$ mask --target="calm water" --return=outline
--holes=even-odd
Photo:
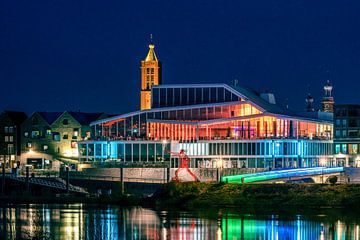
[[[64,205],[20,205],[1,207],[1,234],[0,239],[24,239],[44,233],[48,235],[52,234],[53,239],[144,239],[281,239],[307,239],[311,240],[320,239],[359,239],[360,231],[360,220],[357,213],[344,213],[339,211],[315,212],[305,213],[301,215],[292,213],[270,214],[246,214],[233,210],[219,210],[196,212],[158,211],[142,208],[123,208],[116,206],[92,206],[80,204]]]

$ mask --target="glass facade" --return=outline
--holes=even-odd
[[[152,88],[152,108],[158,108],[179,106],[183,106],[199,104],[217,103],[226,102],[241,101],[242,99],[235,94],[224,87],[195,87],[197,86],[189,87],[167,87],[157,86]]]
[[[332,141],[287,140],[268,140],[258,141],[204,141],[180,143],[178,142],[161,143],[154,141],[112,141],[84,142],[79,145],[80,153],[80,161],[85,162],[93,162],[116,161],[126,163],[144,163],[169,162],[172,157],[172,167],[178,167],[178,161],[177,157],[170,154],[172,152],[179,152],[182,148],[192,160],[191,164],[194,168],[200,165],[210,165],[206,162],[216,162],[220,159],[223,161],[229,161],[225,164],[229,167],[235,167],[240,168],[247,167],[254,168],[285,167],[318,166],[320,157],[325,157],[332,154]]]
[[[256,93],[250,99],[246,97],[246,93],[241,94],[227,85],[214,84],[205,86],[195,85],[156,86],[152,88],[153,109],[126,114],[96,122],[92,126],[94,141],[84,142],[79,145],[81,161],[106,161],[110,160],[124,162],[147,162],[170,161],[175,166],[178,161],[177,157],[172,157],[169,152],[178,152],[183,148],[191,159],[191,166],[207,165],[214,166],[203,161],[217,162],[220,158],[225,161],[230,161],[229,166],[256,168],[318,166],[320,157],[330,159],[333,153],[332,139],[333,131],[333,124],[328,121],[323,121],[273,112],[274,107],[269,103],[263,104],[264,100],[256,99]],[[358,147],[350,146],[353,152],[358,151]],[[164,140],[166,144],[165,150],[163,144]]]

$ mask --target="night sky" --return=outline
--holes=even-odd
[[[276,94],[278,102],[288,102],[290,108],[304,110],[308,85],[318,108],[323,94],[323,86],[329,78],[334,86],[334,96],[337,103],[360,103],[359,89],[360,71],[360,1],[301,1],[297,0],[271,1],[267,0],[259,1],[125,1],[113,0],[102,1],[86,0],[82,1],[44,0],[0,0],[0,77],[1,83],[0,110],[9,109],[25,111],[29,113],[36,111],[55,111],[74,110],[118,113],[139,110],[140,62],[147,55],[150,32],[154,35],[155,50],[158,57],[163,63],[163,84],[184,83],[231,83],[236,77],[240,84],[262,91],[268,90]]]

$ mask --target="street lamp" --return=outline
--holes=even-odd
[[[163,141],[162,139],[162,159],[164,166],[164,175],[163,173],[164,184],[166,181],[166,167],[164,155],[165,149],[167,142],[168,141],[164,139]]]
[[[222,173],[223,161],[221,157],[220,160],[219,158],[216,162],[217,168],[218,181],[220,182],[221,181],[221,177]]]

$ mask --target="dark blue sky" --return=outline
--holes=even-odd
[[[139,63],[146,55],[148,49],[149,33],[153,34],[158,58],[163,62],[163,82],[167,84],[176,83],[229,83],[236,77],[241,84],[261,91],[268,90],[275,93],[278,101],[284,102],[287,97],[291,108],[303,109],[309,83],[316,102],[320,106],[323,85],[329,77],[333,84],[336,103],[360,103],[360,5],[360,1],[301,1],[297,0],[271,1],[195,1],[110,1],[16,0],[1,0],[0,5],[0,78],[1,82],[0,109],[14,109],[29,112],[75,110],[120,113],[139,109],[140,74]]]

